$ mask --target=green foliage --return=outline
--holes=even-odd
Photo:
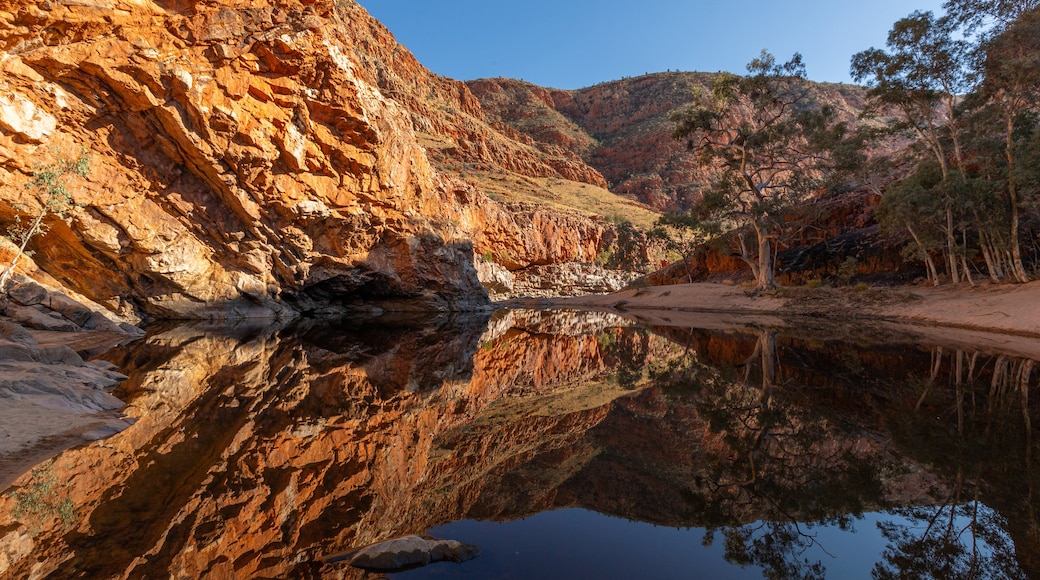
[[[747,65],[749,75],[745,77],[724,73],[717,76],[709,91],[695,91],[693,105],[673,115],[674,128],[673,137],[684,141],[702,166],[718,170],[718,178],[691,210],[687,219],[669,218],[676,226],[693,229],[710,238],[729,230],[751,226],[759,243],[754,252],[741,243],[740,254],[755,273],[760,288],[773,288],[772,240],[778,233],[783,208],[805,197],[820,184],[819,176],[831,166],[829,151],[844,139],[845,127],[833,122],[833,110],[812,103],[801,56],[796,53],[787,63],[780,63],[766,50]]]
[[[72,195],[67,186],[67,180],[73,176],[87,177],[90,167],[90,154],[83,148],[76,159],[59,158],[56,162],[38,166],[34,171],[32,179],[25,185],[26,189],[37,192],[41,209],[24,222],[22,212],[16,214],[15,221],[7,230],[6,235],[18,248],[16,255],[0,277],[0,290],[4,289],[9,278],[29,242],[34,236],[46,234],[48,227],[44,220],[50,214],[64,220],[75,206]]]
[[[951,280],[957,281],[969,257],[984,256],[991,279],[1029,280],[1023,268],[1021,241],[1035,237],[1021,228],[1037,221],[1037,200],[1040,194],[1030,175],[1036,163],[1027,144],[1038,126],[1030,114],[1040,110],[1040,1],[1011,2],[1004,0],[946,0],[947,14],[938,18],[930,12],[915,12],[893,24],[884,50],[872,48],[854,55],[851,65],[853,78],[870,86],[867,115],[884,121],[884,134],[910,135],[918,152],[931,159],[917,164],[903,181],[887,192],[878,213],[884,228],[893,233],[902,230],[912,238],[907,253],[926,261],[930,277],[938,279],[932,256],[942,255]]]
[[[26,184],[26,188],[40,191],[43,195],[43,201],[49,211],[57,213],[71,207],[73,203],[71,194],[66,187],[65,180],[68,175],[78,175],[85,178],[89,173],[91,159],[89,154],[84,148],[78,157],[73,160],[62,158],[51,164],[39,166],[34,172],[33,179]]]
[[[67,485],[61,484],[52,470],[52,462],[47,462],[34,468],[28,485],[11,492],[11,496],[15,501],[15,505],[12,511],[12,516],[19,520],[32,520],[36,526],[49,519],[58,518],[67,529],[76,521],[76,513],[75,506],[71,499],[66,496],[62,497],[62,492]]]
[[[847,284],[850,283],[851,279],[856,273],[859,265],[858,261],[855,257],[850,255],[843,260],[839,267],[839,276],[843,282]]]
[[[1040,1],[1036,0],[946,0],[943,6],[950,20],[960,26],[968,34],[982,30],[985,35],[998,35],[1019,19],[1023,14],[1040,6]]]
[[[607,221],[613,224],[616,236],[609,246],[602,249],[596,257],[595,262],[603,267],[634,272],[645,272],[648,266],[648,260],[644,252],[645,247],[646,235],[627,219],[622,216],[608,216]]]

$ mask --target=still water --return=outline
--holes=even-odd
[[[445,562],[387,576],[403,578],[1040,578],[1040,479],[1033,439],[1038,414],[1036,344],[917,329],[781,320],[656,320],[649,325],[604,313],[515,310],[477,317],[342,322],[284,327],[176,327],[153,330],[148,338],[103,355],[131,378],[115,390],[137,423],[109,439],[68,451],[33,471],[0,497],[0,578],[380,578],[341,564],[323,564],[321,556],[407,534],[428,533],[481,546],[481,556],[460,564]]]

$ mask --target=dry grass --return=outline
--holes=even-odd
[[[620,218],[626,219],[642,230],[651,229],[659,214],[643,204],[616,195],[605,189],[589,184],[557,178],[536,178],[505,172],[477,171],[465,171],[465,180],[482,190],[494,199],[505,202],[522,202],[539,204],[556,210],[573,211],[590,216],[598,216],[611,219]]]
[[[616,195],[605,189],[594,185],[557,178],[530,177],[500,169],[490,168],[452,160],[442,152],[455,146],[449,138],[427,134],[419,134],[420,142],[431,154],[431,159],[442,159],[437,170],[454,175],[476,187],[497,201],[532,203],[563,211],[573,211],[589,216],[598,216],[610,219],[623,218],[644,231],[652,228],[660,214],[643,204]]]

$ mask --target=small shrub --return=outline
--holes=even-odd
[[[34,169],[33,178],[25,185],[26,189],[35,191],[38,195],[42,207],[36,215],[29,216],[28,223],[22,221],[21,208],[16,207],[15,223],[8,228],[7,237],[18,249],[11,262],[0,276],[0,292],[5,288],[22,255],[28,254],[26,248],[30,240],[37,235],[45,235],[49,229],[43,220],[50,214],[64,220],[68,219],[69,215],[76,206],[72,194],[67,187],[67,180],[74,176],[86,177],[90,170],[90,156],[84,147],[77,159],[62,158],[52,164],[40,165]]]
[[[806,287],[813,289],[820,288],[823,284],[821,279],[811,279],[806,282]]]
[[[847,256],[842,262],[839,268],[839,276],[844,283],[848,284],[853,276],[857,273],[858,267],[858,260],[853,256]]]
[[[9,494],[16,502],[11,514],[14,518],[25,521],[32,521],[34,529],[38,529],[43,522],[52,518],[58,518],[66,529],[74,523],[77,517],[74,503],[67,497],[59,497],[68,484],[60,482],[52,470],[50,460],[32,469],[31,483]]]
[[[868,289],[868,285],[864,282],[860,282],[855,285],[854,290],[858,292],[862,292],[867,290]]]

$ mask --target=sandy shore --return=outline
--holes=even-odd
[[[703,283],[674,285],[631,289],[612,294],[558,299],[549,302],[552,306],[596,308],[637,314],[644,318],[657,311],[656,318],[671,318],[680,313],[705,313],[751,316],[784,316],[799,315],[829,318],[854,324],[863,320],[887,321],[1040,338],[1040,280],[1022,285],[1002,285],[982,284],[972,287],[966,284],[931,287],[906,287],[857,290],[850,288],[785,288],[756,294],[743,287]]]

